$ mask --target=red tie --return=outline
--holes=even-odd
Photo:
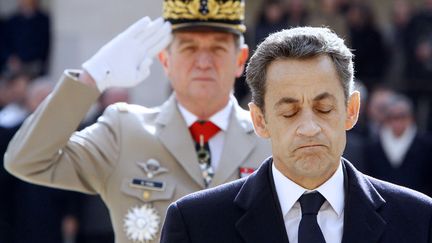
[[[198,143],[200,143],[200,137],[202,134],[204,141],[202,142],[206,143],[216,134],[220,131],[220,128],[213,123],[209,121],[197,121],[192,124],[189,129],[194,140]]]

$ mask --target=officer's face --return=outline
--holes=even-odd
[[[247,48],[240,48],[236,47],[234,35],[228,33],[207,31],[203,32],[192,32],[182,31],[174,33],[174,38],[169,48],[159,55],[160,59],[169,78],[178,100],[185,102],[227,101],[234,84],[235,78],[240,76],[243,72],[244,64],[247,58]]]
[[[359,105],[359,93],[355,91],[349,99],[348,105],[345,104],[344,93],[331,59],[326,56],[320,56],[303,60],[289,59],[275,61],[268,66],[267,71],[264,116],[257,106],[250,104],[253,119],[256,130],[259,135],[271,139],[274,161],[276,167],[286,176],[298,184],[306,188],[313,189],[325,182],[337,170],[346,141],[346,130],[352,128],[357,120]]]

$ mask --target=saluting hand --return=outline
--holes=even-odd
[[[101,92],[110,87],[133,87],[149,76],[150,72],[150,67],[153,57],[166,47],[172,39],[170,22],[165,22],[161,17],[153,21],[148,17],[144,17],[132,25],[105,45],[91,58],[82,64],[83,69],[88,72],[95,82],[97,87]]]

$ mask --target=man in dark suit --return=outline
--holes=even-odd
[[[383,125],[379,131],[378,138],[373,140],[366,145],[366,173],[374,177],[413,189],[424,193],[430,196],[432,195],[432,179],[431,175],[432,167],[432,145],[430,135],[418,130],[414,116],[413,103],[406,97],[396,93],[389,101],[389,103],[383,113],[384,118]]]
[[[261,137],[271,139],[273,155],[265,161],[258,171],[247,178],[187,196],[171,204],[168,209],[162,233],[161,242],[245,242],[338,243],[357,243],[432,242],[432,199],[418,192],[369,177],[356,170],[351,163],[341,157],[346,143],[346,131],[352,128],[357,121],[360,103],[360,93],[353,90],[353,71],[352,54],[340,38],[327,28],[300,27],[279,32],[271,35],[257,48],[248,65],[246,78],[252,91],[252,102],[249,106],[256,133]]]

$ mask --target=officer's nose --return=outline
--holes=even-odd
[[[196,62],[197,67],[198,67],[202,69],[206,69],[210,67],[211,67],[212,61],[212,56],[210,52],[205,50],[203,50],[197,53]]]

